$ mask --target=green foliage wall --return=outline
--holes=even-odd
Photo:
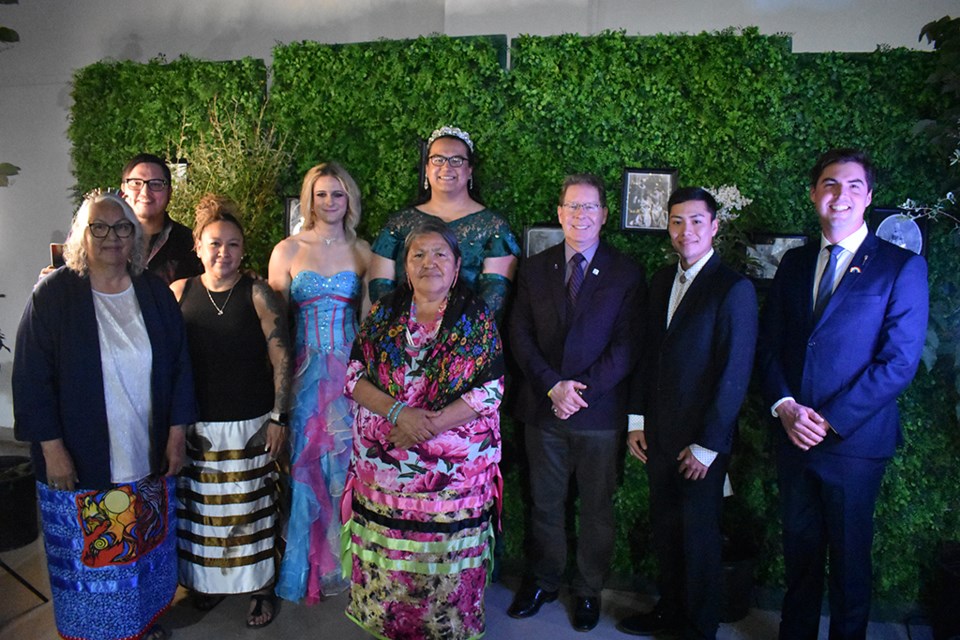
[[[666,237],[619,232],[621,173],[624,167],[675,167],[683,184],[735,184],[753,203],[734,224],[742,231],[813,232],[817,225],[808,199],[807,170],[819,153],[832,146],[857,145],[870,151],[881,172],[874,203],[895,205],[908,197],[933,201],[947,169],[937,153],[911,131],[916,122],[942,112],[943,98],[924,84],[936,54],[884,49],[868,54],[791,54],[789,38],[759,35],[753,28],[712,34],[629,37],[618,31],[592,36],[519,37],[510,44],[511,68],[502,67],[503,38],[432,38],[340,45],[305,42],[276,46],[267,117],[296,153],[279,191],[297,195],[302,175],[312,165],[332,158],[342,162],[356,178],[364,195],[361,235],[371,239],[392,211],[410,203],[417,194],[419,142],[440,124],[454,124],[471,132],[481,157],[475,176],[486,204],[505,213],[518,234],[526,224],[554,220],[559,182],[567,172],[592,171],[607,180],[610,212],[606,237],[652,270],[665,263]],[[880,597],[907,603],[923,596],[938,541],[956,535],[960,500],[956,398],[948,377],[938,370],[921,374],[902,400],[906,443],[886,477],[877,517],[876,590]],[[114,181],[127,156],[179,134],[183,112],[200,124],[214,94],[240,100],[253,113],[262,100],[262,65],[240,60],[239,79],[226,90],[215,73],[205,85],[203,68],[227,69],[219,64],[182,59],[170,65],[97,64],[78,72],[71,134],[79,190]],[[761,549],[760,579],[775,587],[782,580],[777,496],[767,410],[752,392],[741,416],[741,439],[731,472],[738,495],[729,509],[738,530],[748,532]],[[619,516],[615,571],[653,576],[647,536],[646,478],[640,464],[628,458],[617,500]],[[505,419],[506,532],[509,555],[521,558],[524,531],[523,464],[516,425]],[[935,226],[930,254],[932,301],[937,308],[957,309],[958,235]]]
[[[263,61],[250,58],[236,61],[213,62],[184,57],[168,63],[160,57],[147,63],[105,61],[84,67],[75,72],[72,92],[73,102],[67,134],[72,143],[72,155],[77,195],[94,188],[118,187],[121,169],[132,156],[142,152],[154,153],[163,157],[176,150],[183,136],[186,150],[204,132],[209,131],[211,109],[223,118],[236,114],[244,120],[255,121],[266,97],[267,70]]]

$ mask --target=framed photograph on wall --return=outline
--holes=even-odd
[[[670,168],[657,169],[635,168],[624,168],[621,209],[621,227],[625,230],[656,232],[666,231],[668,220],[667,203],[670,196],[677,186],[678,171]]]
[[[563,241],[564,236],[562,227],[556,223],[540,223],[525,227],[523,235],[523,257],[528,258],[542,251]]]
[[[746,247],[747,267],[747,275],[759,283],[768,283],[773,280],[783,255],[789,250],[804,245],[808,240],[807,236],[799,234],[750,233],[750,244]]]
[[[284,217],[284,227],[285,237],[294,235],[300,231],[303,225],[304,220],[300,212],[299,196],[285,196]]]
[[[869,225],[878,237],[892,244],[911,251],[925,257],[927,242],[927,218],[912,216],[907,212],[898,208],[887,208],[879,207],[873,209],[869,216]]]

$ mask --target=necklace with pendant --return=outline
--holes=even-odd
[[[226,298],[222,306],[218,306],[214,300],[209,289],[204,286],[204,288],[207,294],[208,298],[217,311],[217,315],[221,317],[224,313],[224,310],[228,303],[232,295],[234,289],[239,282],[239,278],[230,289]]]

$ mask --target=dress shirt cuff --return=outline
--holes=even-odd
[[[644,431],[644,415],[628,414],[628,432],[639,431]]]
[[[690,449],[692,454],[700,463],[709,468],[709,467],[716,458],[718,454],[717,452],[706,448],[696,444],[691,444]]]
[[[778,418],[780,417],[777,411],[778,407],[785,402],[791,400],[796,400],[792,397],[788,396],[780,399],[771,406],[771,413],[773,417]]]

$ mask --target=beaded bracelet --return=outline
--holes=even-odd
[[[388,422],[395,425],[397,420],[399,416],[400,411],[406,406],[402,401],[397,400],[393,404],[386,417]]]

